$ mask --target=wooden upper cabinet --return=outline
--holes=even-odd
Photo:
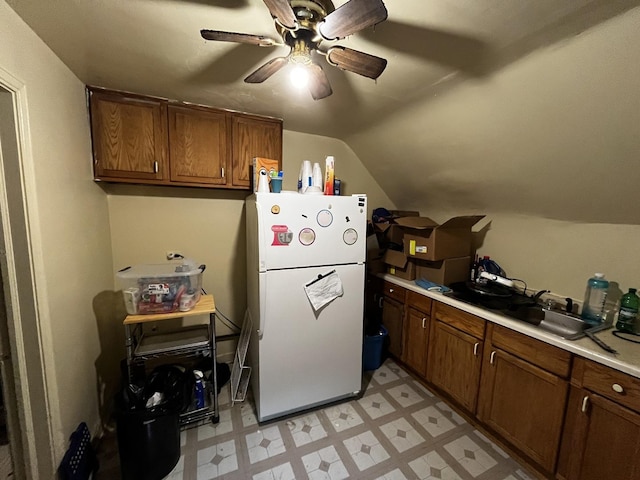
[[[113,182],[241,189],[250,189],[250,166],[254,157],[264,157],[282,161],[282,120],[206,107],[87,86],[89,92],[95,179]]]
[[[166,102],[140,96],[98,91],[90,91],[90,102],[91,124],[93,142],[94,172],[96,178],[129,182],[134,181],[142,181],[146,183],[164,183],[169,179],[167,147]]]
[[[225,185],[227,181],[225,176],[228,154],[228,113],[214,109],[168,105],[170,164],[170,178],[172,182],[178,182],[217,185]]]
[[[254,157],[263,157],[282,161],[282,120],[273,119],[248,115],[232,114],[232,172],[231,187],[250,188],[250,166]]]

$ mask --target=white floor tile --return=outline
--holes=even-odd
[[[278,426],[276,425],[255,432],[246,436],[246,443],[251,464],[255,463],[285,452],[286,451]]]
[[[382,446],[371,431],[367,431],[357,436],[351,438],[344,441],[346,448],[361,472],[391,457]]]
[[[383,395],[379,393],[373,393],[375,394],[366,395],[357,401],[366,412],[370,418],[374,420],[390,413],[395,412],[395,409]]]
[[[446,418],[438,409],[433,406],[429,406],[412,414],[412,417],[434,438],[435,438],[455,428],[455,425]]]
[[[381,426],[380,429],[396,449],[401,453],[422,443],[424,439],[409,423],[404,417]]]

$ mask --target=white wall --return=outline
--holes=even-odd
[[[111,290],[113,285],[109,226],[106,196],[92,181],[90,140],[85,101],[84,86],[17,16],[4,1],[0,0],[0,67],[23,84],[27,108],[21,112],[28,137],[28,150],[24,152],[24,177],[36,282],[35,286],[38,299],[39,325],[44,353],[51,424],[53,428],[53,447],[56,457],[60,459],[67,447],[68,437],[80,421],[86,421],[94,434],[99,424],[97,366],[101,353],[96,302],[103,292]],[[51,478],[54,472],[42,472],[44,478]],[[38,348],[37,344],[26,348]]]
[[[119,185],[105,187],[109,192],[109,209],[113,263],[116,270],[132,264],[164,263],[167,250],[176,250],[207,267],[203,275],[203,288],[214,295],[217,309],[237,324],[241,324],[246,306],[246,267],[245,250],[246,246],[244,204],[248,191],[203,190],[199,189],[178,189],[171,187],[147,187]],[[296,190],[300,163],[305,159],[324,164],[325,157],[332,154],[336,160],[336,176],[344,180],[346,188],[343,194],[366,193],[369,197],[369,204],[390,204],[389,200],[350,149],[343,142],[330,138],[298,133],[284,130],[283,151],[284,190]],[[218,345],[218,353],[226,361],[232,360],[235,344],[231,341]],[[229,333],[222,323],[218,322],[218,334]]]
[[[485,213],[492,224],[478,250],[503,264],[508,274],[522,278],[536,289],[548,289],[582,300],[586,281],[595,271],[602,271],[624,289],[640,285],[640,253],[636,247],[640,228],[640,210],[636,207],[640,177],[638,162],[640,140],[640,8],[635,8],[579,35],[537,51],[486,76],[457,83],[451,90],[445,85],[401,113],[385,120],[347,141],[385,191],[401,209],[416,210],[441,222],[454,215]]]

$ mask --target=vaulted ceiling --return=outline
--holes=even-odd
[[[340,45],[387,59],[387,68],[376,81],[320,62],[333,88],[332,96],[314,101],[307,90],[295,90],[288,81],[287,66],[259,85],[243,83],[244,78],[270,59],[288,54],[288,47],[269,47],[203,40],[201,28],[277,37],[273,19],[263,0],[7,0],[7,2],[82,81],[88,84],[283,118],[285,129],[333,137],[347,141],[387,193],[398,205],[420,207],[428,200],[463,210],[501,209],[562,219],[640,223],[640,214],[610,217],[615,205],[627,198],[614,187],[603,186],[606,206],[595,215],[584,214],[578,204],[558,207],[562,188],[575,197],[598,185],[607,169],[597,169],[591,177],[584,174],[609,149],[609,140],[595,146],[575,135],[578,127],[591,138],[597,130],[612,138],[621,130],[614,125],[582,124],[592,111],[579,111],[580,98],[600,97],[603,102],[619,104],[611,115],[626,107],[623,91],[636,89],[638,80],[626,73],[612,72],[611,83],[605,76],[609,57],[616,57],[619,66],[639,62],[637,36],[630,39],[629,51],[598,52],[603,61],[602,68],[585,57],[588,77],[604,76],[570,102],[572,114],[558,119],[558,126],[549,126],[549,115],[558,118],[558,104],[585,80],[578,69],[562,70],[563,57],[554,64],[554,51],[591,29],[634,10],[633,21],[637,22],[640,0],[385,0],[389,19],[329,45]],[[625,122],[619,137],[613,139],[626,169],[637,150],[637,129]],[[547,50],[547,60],[532,68],[523,60]],[[640,178],[636,173],[621,177],[623,188],[631,188]],[[632,93],[631,105],[638,103],[638,93]],[[628,108],[632,120],[639,116]],[[336,9],[346,2],[335,0]],[[601,84],[604,92],[593,91]],[[630,64],[628,73],[638,70]]]

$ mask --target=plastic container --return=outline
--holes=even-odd
[[[636,333],[638,329],[638,314],[640,307],[640,298],[636,295],[637,289],[631,287],[628,292],[622,296],[620,303],[620,307],[618,315],[618,319],[616,325],[616,329],[622,331],[632,333]]]
[[[386,328],[381,324],[378,334],[370,336],[365,334],[363,350],[363,371],[369,371],[378,369],[382,363],[382,356],[384,341],[388,334]]]
[[[593,277],[588,280],[582,310],[581,317],[588,323],[595,325],[601,324],[604,320],[605,314],[604,310],[609,286],[609,282],[604,278],[604,274],[600,273],[595,273]]]
[[[204,375],[202,371],[198,370],[193,371],[195,377],[194,394],[194,405],[196,409],[200,409],[205,407],[205,390],[203,380]]]
[[[202,287],[202,272],[206,269],[205,265],[196,266],[195,262],[186,259],[182,264],[169,263],[163,264],[144,264],[131,266],[118,271],[116,275],[123,288],[124,299],[128,314],[148,314],[169,313],[177,311],[189,311],[199,301]],[[181,302],[182,297],[186,295],[192,295],[189,303]]]

